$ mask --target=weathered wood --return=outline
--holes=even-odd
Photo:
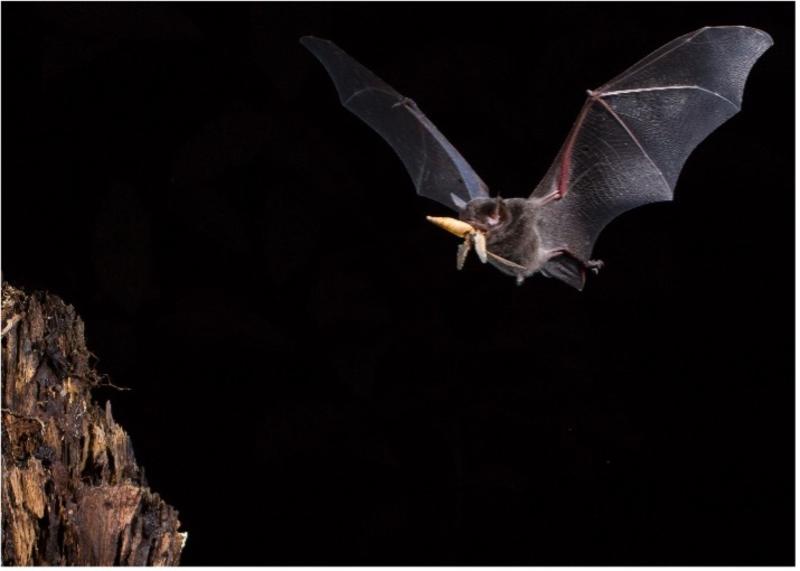
[[[142,470],[136,464],[129,436],[113,419],[109,401],[103,409],[91,400],[91,389],[103,381],[89,363],[90,354],[85,345],[83,323],[72,307],[48,293],[27,294],[4,283],[2,287],[2,356],[3,375],[2,400],[2,556],[3,565],[177,565],[187,534],[179,532],[178,512],[148,488]]]

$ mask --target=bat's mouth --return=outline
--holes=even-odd
[[[482,221],[468,219],[464,221],[474,228],[474,229],[483,233],[487,233],[493,229],[491,224],[486,224]]]

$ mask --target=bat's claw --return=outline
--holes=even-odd
[[[601,260],[588,260],[585,264],[586,268],[595,274],[599,274],[599,271],[604,267],[605,263]]]
[[[550,202],[557,201],[562,199],[564,194],[561,189],[556,189],[551,192],[545,196],[538,199],[537,204],[540,207],[550,203]]]
[[[415,106],[415,102],[410,98],[407,97],[403,97],[400,101],[397,102],[392,105],[392,108],[396,108],[402,106],[407,106],[411,107]]]

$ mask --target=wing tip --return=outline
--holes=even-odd
[[[743,27],[753,31],[757,33],[758,35],[763,36],[766,41],[764,51],[765,51],[774,45],[774,40],[771,35],[767,32],[758,28],[749,28],[743,25]]]
[[[728,29],[739,29],[761,36],[763,36],[766,41],[766,49],[774,45],[774,41],[771,35],[767,32],[759,28],[743,25],[720,25],[718,26],[705,26],[697,30],[694,34],[699,34],[708,30],[712,30],[717,29],[721,30]]]
[[[304,47],[313,53],[317,54],[317,48],[324,46],[332,47],[338,49],[338,46],[333,42],[329,40],[311,35],[304,35],[299,38],[299,43]]]

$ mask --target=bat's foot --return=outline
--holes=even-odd
[[[598,274],[600,270],[604,267],[605,263],[601,260],[588,260],[584,265],[586,269],[594,273],[594,274]]]
[[[550,250],[546,252],[547,259],[550,260],[559,256],[568,256],[582,265],[586,271],[590,271],[595,274],[598,274],[605,264],[602,260],[589,260],[585,261],[574,254],[567,248],[555,248],[557,249]]]

